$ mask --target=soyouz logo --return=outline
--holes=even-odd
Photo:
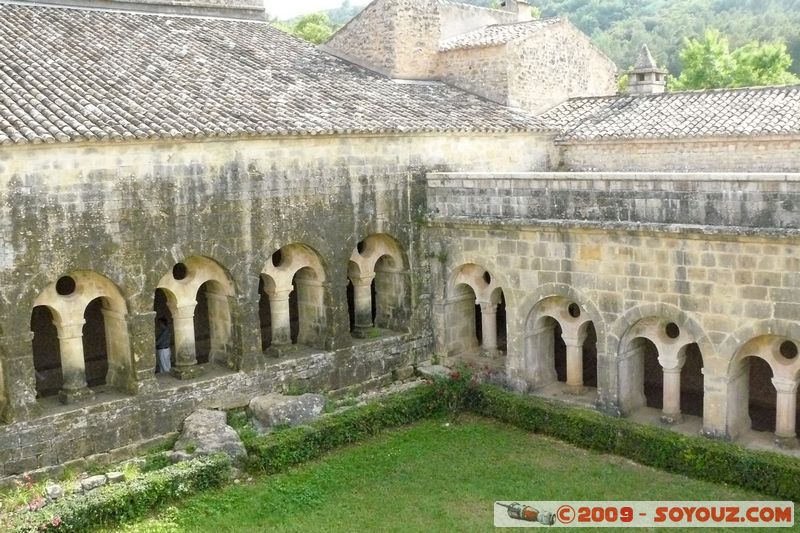
[[[676,528],[699,527],[792,527],[794,523],[794,502],[766,501],[729,501],[725,502],[699,501],[686,502],[678,501],[496,501],[494,507],[494,527],[657,527]]]

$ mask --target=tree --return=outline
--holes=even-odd
[[[687,39],[684,48],[680,54],[683,66],[680,76],[672,79],[669,85],[670,90],[683,90],[789,84],[797,82],[798,78],[788,71],[792,61],[785,44],[781,42],[767,42],[751,41],[731,52],[728,39],[717,30],[711,28],[706,30],[702,39]]]
[[[302,17],[293,24],[279,23],[273,24],[278,28],[285,32],[290,33],[300,38],[315,44],[320,44],[328,40],[335,30],[326,13],[314,13]]]

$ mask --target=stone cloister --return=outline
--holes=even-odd
[[[691,314],[668,304],[647,304],[632,308],[609,324],[594,304],[570,286],[550,283],[533,292],[539,296],[524,297],[522,306],[511,300],[508,310],[509,338],[517,339],[518,346],[511,346],[504,367],[509,383],[519,390],[563,399],[574,395],[580,402],[611,413],[676,426],[693,418],[705,434],[737,439],[752,431],[773,433],[779,446],[794,448],[799,419],[797,390],[800,379],[798,348],[800,333],[796,323],[783,320],[765,321],[758,326],[732,333],[722,344],[714,345]],[[461,360],[474,362],[478,348],[488,364],[496,354],[491,345],[477,343],[473,307],[478,301],[482,311],[503,289],[503,283],[475,263],[466,263],[452,270],[441,307],[445,313],[439,346],[452,365]],[[482,314],[484,331],[493,331],[494,316],[491,312]]]
[[[31,316],[32,341],[31,346],[37,396],[44,397],[57,394],[63,403],[74,403],[91,396],[93,387],[102,386],[124,393],[135,393],[137,376],[129,338],[126,299],[115,283],[101,274],[89,271],[75,271],[60,277],[43,289],[37,298]],[[172,334],[174,364],[171,371],[173,377],[183,380],[200,376],[205,368],[198,363],[212,363],[225,368],[236,369],[231,307],[236,304],[236,289],[230,275],[222,265],[207,257],[191,256],[174,265],[159,281],[154,293],[153,316],[167,318]],[[292,355],[298,345],[315,350],[325,350],[329,316],[326,312],[332,298],[347,300],[347,294],[331,295],[331,285],[327,280],[323,260],[316,251],[303,244],[289,244],[275,251],[261,271],[259,287],[261,299],[259,316],[245,318],[260,321],[263,352],[275,357]],[[361,241],[349,260],[348,277],[356,289],[356,298],[348,302],[355,323],[350,325],[354,337],[381,336],[379,329],[401,331],[408,328],[408,260],[399,243],[387,234],[375,234]],[[335,323],[336,329],[347,326]]]
[[[266,24],[258,1],[155,3],[82,1],[0,2],[0,197],[0,478],[81,460],[122,458],[176,430],[194,409],[242,407],[255,395],[292,390],[353,394],[410,376],[421,363],[471,361],[502,386],[680,431],[784,451],[796,445],[800,367],[800,88],[792,86],[664,93],[663,73],[645,48],[637,62],[633,94],[617,94],[616,66],[565,18],[530,20],[530,10],[516,1],[496,10],[449,2],[375,0],[323,46],[310,46]],[[169,376],[156,373],[154,342],[160,317],[171,327],[174,363]]]

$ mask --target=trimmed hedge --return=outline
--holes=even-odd
[[[663,428],[638,424],[624,419],[612,418],[596,412],[568,407],[538,398],[523,396],[489,385],[483,385],[476,392],[468,408],[475,413],[504,422],[522,429],[553,437],[577,446],[628,458],[641,464],[703,480],[736,485],[785,500],[800,501],[800,460],[774,453],[749,450],[731,443],[716,441],[699,436],[685,436]]]
[[[162,505],[173,503],[187,495],[223,484],[229,477],[231,461],[227,455],[218,454],[168,466],[160,470],[144,473],[129,481],[117,484],[104,486],[83,495],[68,496],[37,511],[17,515],[13,531],[23,532],[32,531],[87,531],[95,529],[99,526],[120,523],[142,517]]]
[[[377,434],[384,429],[407,424],[448,411],[448,396],[442,388],[422,385],[379,401],[325,416],[307,426],[302,426],[258,436],[247,435],[243,441],[248,453],[247,469],[253,472],[275,473],[317,457],[326,452],[343,445],[360,441]]]

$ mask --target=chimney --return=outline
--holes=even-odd
[[[667,70],[658,68],[655,61],[646,44],[644,44],[641,49],[639,56],[633,69],[628,72],[628,87],[627,92],[634,95],[653,94],[663,93],[665,91]]]
[[[531,11],[531,5],[524,0],[505,0],[501,2],[501,10],[504,11],[517,14],[517,22],[524,22],[534,20]]]

